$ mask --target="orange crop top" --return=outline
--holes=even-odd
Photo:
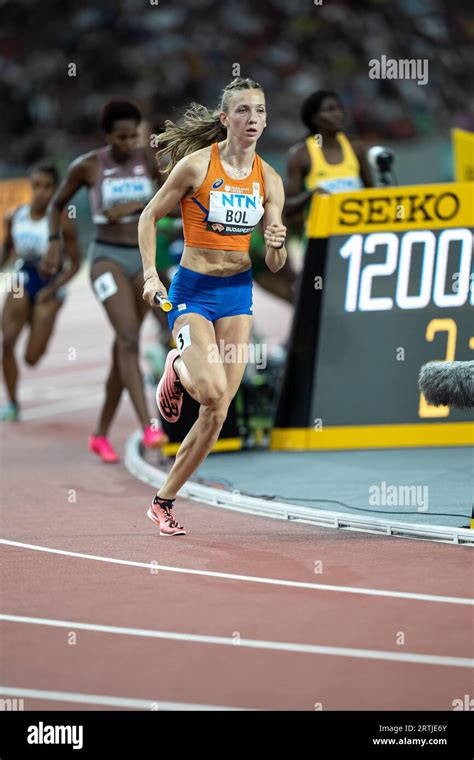
[[[265,189],[262,159],[256,153],[250,176],[244,179],[235,179],[226,174],[220,159],[218,144],[214,143],[211,147],[211,159],[205,179],[199,188],[192,196],[182,199],[181,206],[185,245],[201,248],[245,251],[249,249],[251,232],[263,216],[264,210]]]

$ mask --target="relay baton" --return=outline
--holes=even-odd
[[[172,310],[173,306],[171,301],[167,298],[159,295],[159,293],[155,293],[154,297],[154,301],[164,312],[168,312]]]

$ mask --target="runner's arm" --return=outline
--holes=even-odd
[[[362,142],[356,140],[352,142],[352,146],[359,162],[360,168],[360,177],[364,187],[373,187],[373,183],[372,174],[368,162],[366,149]]]
[[[269,269],[273,272],[279,271],[285,264],[287,257],[287,252],[285,246],[286,232],[286,228],[282,223],[282,216],[285,198],[282,180],[278,174],[269,166],[265,179],[267,194],[264,209],[264,215],[263,224],[266,247],[265,261]]]
[[[288,219],[295,216],[297,213],[302,211],[314,193],[322,193],[323,191],[318,188],[314,190],[301,190],[305,177],[309,171],[309,159],[306,146],[300,146],[299,148],[290,150],[287,166],[286,183],[286,193],[285,214]]]
[[[74,221],[63,215],[61,227],[65,257],[69,264],[68,268],[58,276],[54,283],[54,289],[56,290],[65,284],[75,276],[79,270],[81,262],[81,251],[77,231],[77,227]]]
[[[4,221],[4,241],[1,250],[0,267],[3,267],[14,254],[14,243],[12,235],[12,224],[14,211],[5,214]]]
[[[138,225],[139,244],[143,266],[143,273],[145,284],[143,298],[153,306],[153,296],[155,292],[166,294],[166,290],[159,278],[156,268],[156,222],[171,212],[193,185],[196,174],[196,170],[190,157],[185,157],[177,163],[162,186],[141,213]]]
[[[47,211],[50,241],[48,248],[41,260],[40,265],[40,271],[43,276],[49,276],[54,274],[58,271],[60,263],[60,247],[61,215],[63,210],[68,202],[81,187],[89,184],[88,179],[89,170],[88,159],[81,158],[71,164],[64,179],[50,201]]]

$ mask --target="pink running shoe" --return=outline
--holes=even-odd
[[[161,414],[168,422],[173,423],[177,421],[180,417],[183,400],[184,389],[173,367],[173,362],[179,355],[178,349],[172,349],[168,354],[166,360],[163,375],[157,387],[156,396],[157,404]]]
[[[104,436],[96,436],[94,435],[89,437],[89,450],[99,455],[103,462],[108,463],[120,462],[120,458],[114,450],[107,438]]]
[[[174,516],[172,509],[174,500],[164,499],[156,496],[147,512],[147,516],[156,524],[160,527],[160,535],[164,536],[187,535],[183,526],[179,525]]]
[[[160,447],[169,441],[168,436],[160,429],[153,429],[151,425],[147,425],[144,430],[142,440],[143,445],[147,448],[158,448]]]

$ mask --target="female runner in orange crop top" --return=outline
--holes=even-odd
[[[244,361],[225,361],[218,347],[248,345],[252,319],[252,285],[249,247],[251,230],[263,218],[267,266],[274,273],[284,266],[287,256],[285,245],[286,228],[282,223],[284,192],[280,176],[255,153],[256,144],[266,125],[265,97],[261,87],[251,79],[238,78],[225,87],[218,108],[212,112],[196,103],[187,109],[180,125],[167,121],[160,139],[164,146],[158,153],[158,157],[170,156],[168,179],[142,212],[139,223],[139,240],[144,272],[144,299],[153,307],[155,293],[168,296],[174,305],[168,319],[178,348],[168,354],[163,377],[157,389],[157,400],[162,415],[171,422],[179,418],[184,390],[200,404],[199,417],[180,446],[172,469],[148,511],[148,515],[160,528],[160,535],[177,535],[186,533],[173,515],[172,508],[177,492],[208,455],[219,435],[231,402],[239,387],[245,368]],[[181,201],[185,244],[180,266],[167,294],[155,268],[155,222],[169,212]],[[244,352],[234,349],[234,357],[241,359]]]

